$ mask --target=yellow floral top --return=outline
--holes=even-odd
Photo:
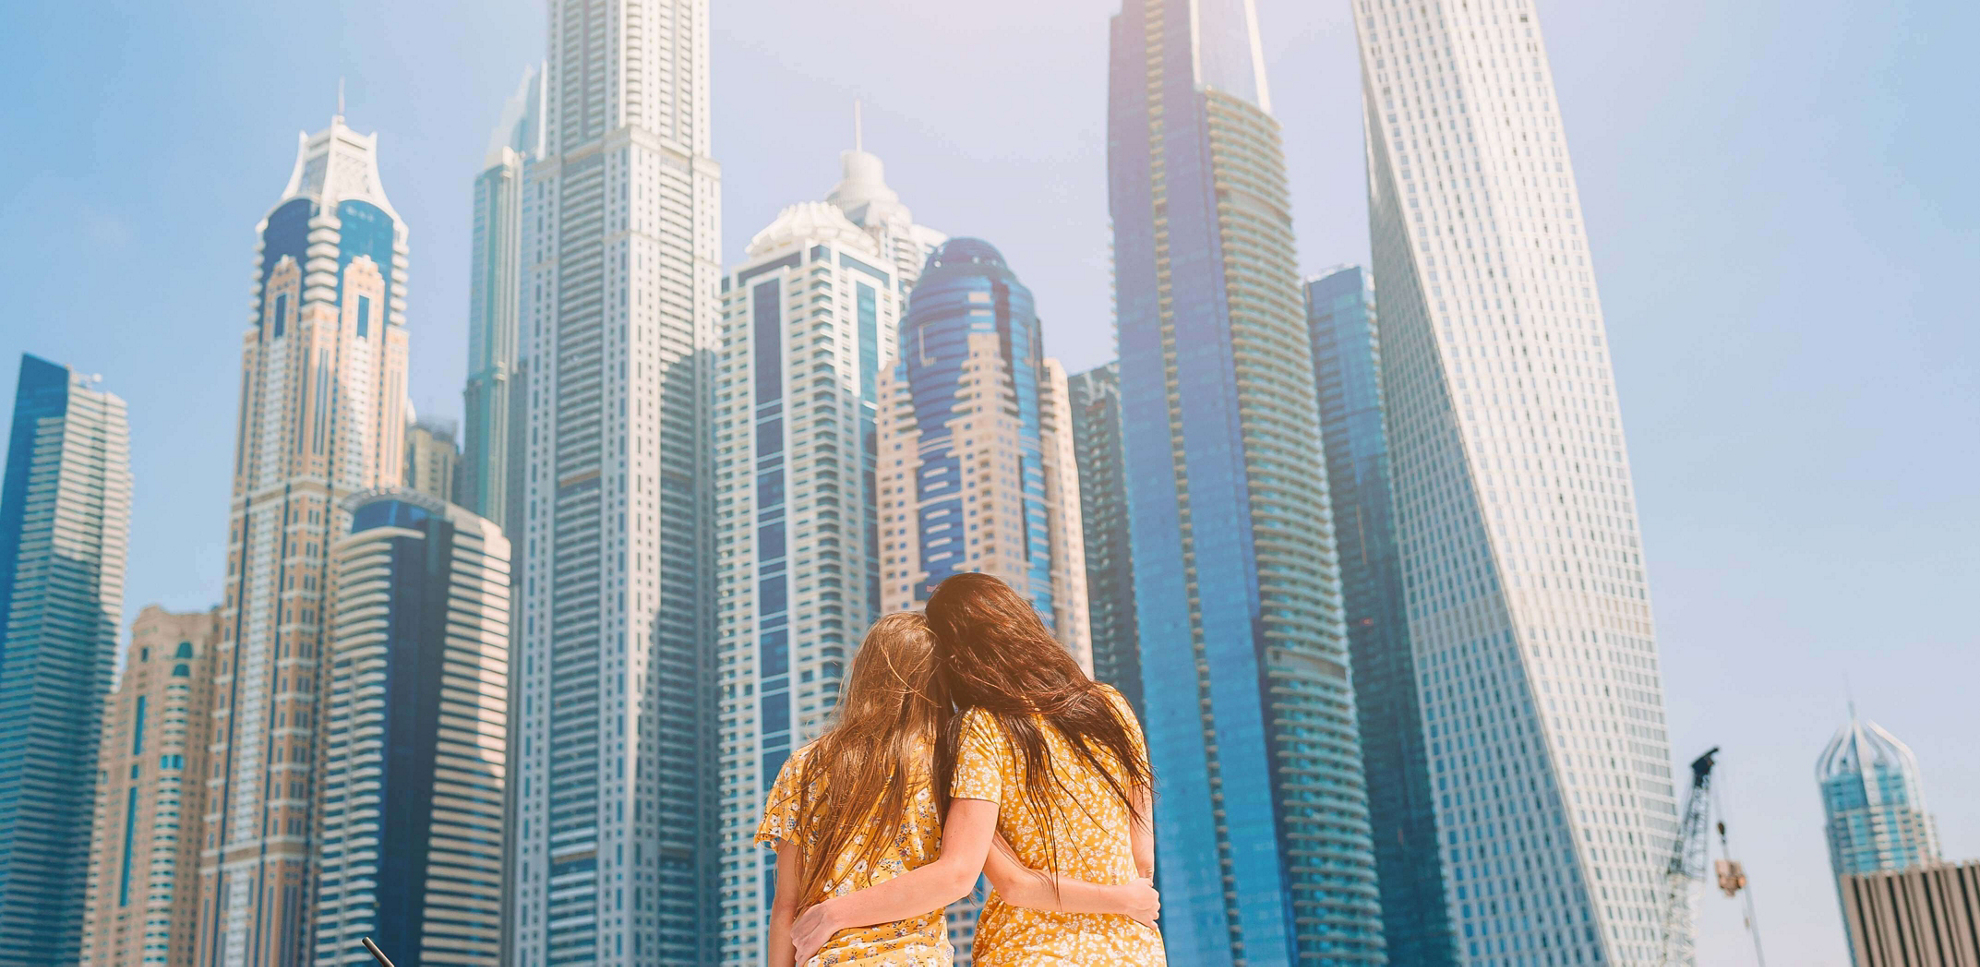
[[[918,916],[877,925],[840,931],[807,963],[808,967],[951,967],[953,956],[942,908]],[[835,858],[826,896],[835,898],[888,880],[936,860],[940,856],[941,825],[924,764],[908,798],[906,820],[892,832],[893,843],[882,851],[875,868],[850,870],[852,855]],[[815,745],[806,745],[791,756],[782,767],[770,793],[763,818],[754,839],[759,844],[789,843],[809,854],[817,833],[798,831],[800,771]],[[823,778],[813,777],[801,794],[814,797],[823,791]],[[923,743],[923,763],[932,762],[933,746]],[[856,854],[865,841],[857,837],[849,853]],[[805,863],[817,860],[807,855]]]
[[[1063,876],[1100,884],[1124,884],[1138,876],[1130,839],[1130,812],[1111,792],[1104,778],[1086,764],[1055,729],[1045,727],[1048,763],[1057,776],[1049,816],[1041,816],[1024,800],[1023,762],[992,716],[976,708],[965,714],[951,796],[999,803],[997,830],[1013,849],[1022,865],[1038,870],[1054,870],[1053,854],[1046,837],[1048,821],[1056,844],[1056,871]],[[1124,915],[1052,913],[1012,906],[993,891],[981,914],[971,952],[976,967],[1056,964],[1157,966],[1167,962],[1159,933]],[[1118,692],[1107,687],[1106,694],[1129,727],[1132,743],[1146,756],[1145,742],[1130,707]]]

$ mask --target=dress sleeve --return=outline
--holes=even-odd
[[[980,709],[972,709],[965,714],[951,789],[951,798],[984,800],[1002,804],[1005,760],[1010,756],[1010,750],[992,716]]]
[[[802,791],[800,775],[810,747],[806,747],[791,755],[782,766],[766,801],[763,817],[754,837],[755,843],[774,847],[779,841],[801,846],[797,836],[797,822]]]

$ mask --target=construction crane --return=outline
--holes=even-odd
[[[1718,811],[1716,791],[1712,785],[1712,774],[1719,748],[1713,747],[1691,763],[1692,780],[1673,849],[1666,870],[1660,967],[1691,967],[1695,962],[1692,891],[1695,884],[1704,879],[1709,851],[1708,830],[1712,829],[1711,813]],[[1724,819],[1716,823],[1722,857],[1713,865],[1718,887],[1729,899],[1744,892],[1746,928],[1753,934],[1757,965],[1765,967],[1750,894],[1742,865],[1731,857]]]

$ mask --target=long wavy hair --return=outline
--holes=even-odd
[[[914,795],[929,784],[929,748],[940,740],[948,718],[948,702],[941,697],[934,665],[934,642],[922,614],[903,612],[886,615],[871,627],[852,661],[828,731],[819,738],[802,764],[798,783],[797,834],[805,844],[799,912],[823,900],[837,868],[870,874],[905,822]]]
[[[1132,738],[1130,726],[1099,684],[1090,679],[1044,624],[1031,602],[996,577],[971,571],[946,578],[930,597],[925,614],[935,638],[938,675],[955,708],[936,753],[934,780],[938,806],[946,816],[965,712],[978,708],[993,718],[1022,766],[1022,802],[1043,821],[1052,868],[1058,868],[1056,839],[1051,822],[1055,802],[1072,802],[1086,809],[1049,760],[1045,726],[1056,730],[1091,769],[1099,775],[1136,823],[1147,824],[1139,794],[1152,789],[1153,769]]]

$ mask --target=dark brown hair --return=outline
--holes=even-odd
[[[994,576],[972,572],[953,575],[941,583],[927,603],[927,621],[935,638],[938,675],[955,709],[936,754],[933,779],[939,808],[947,815],[964,714],[974,708],[990,716],[1013,750],[1023,770],[1021,801],[1044,822],[1055,872],[1057,860],[1050,822],[1053,786],[1063,787],[1063,780],[1050,764],[1044,726],[1056,729],[1084,762],[1100,775],[1136,823],[1147,823],[1137,794],[1153,788],[1152,768],[1132,737],[1132,727],[1101,685],[1092,680],[1046,627],[1031,602]],[[1017,805],[1016,799],[1006,799],[1005,809]]]
[[[948,717],[948,702],[940,697],[934,664],[934,644],[922,614],[903,612],[886,615],[872,626],[852,660],[830,729],[811,748],[798,773],[796,829],[791,832],[805,860],[798,892],[800,912],[823,900],[838,867],[871,875],[883,850],[895,842],[894,831],[903,827],[914,792],[928,780],[929,746],[939,741]]]

